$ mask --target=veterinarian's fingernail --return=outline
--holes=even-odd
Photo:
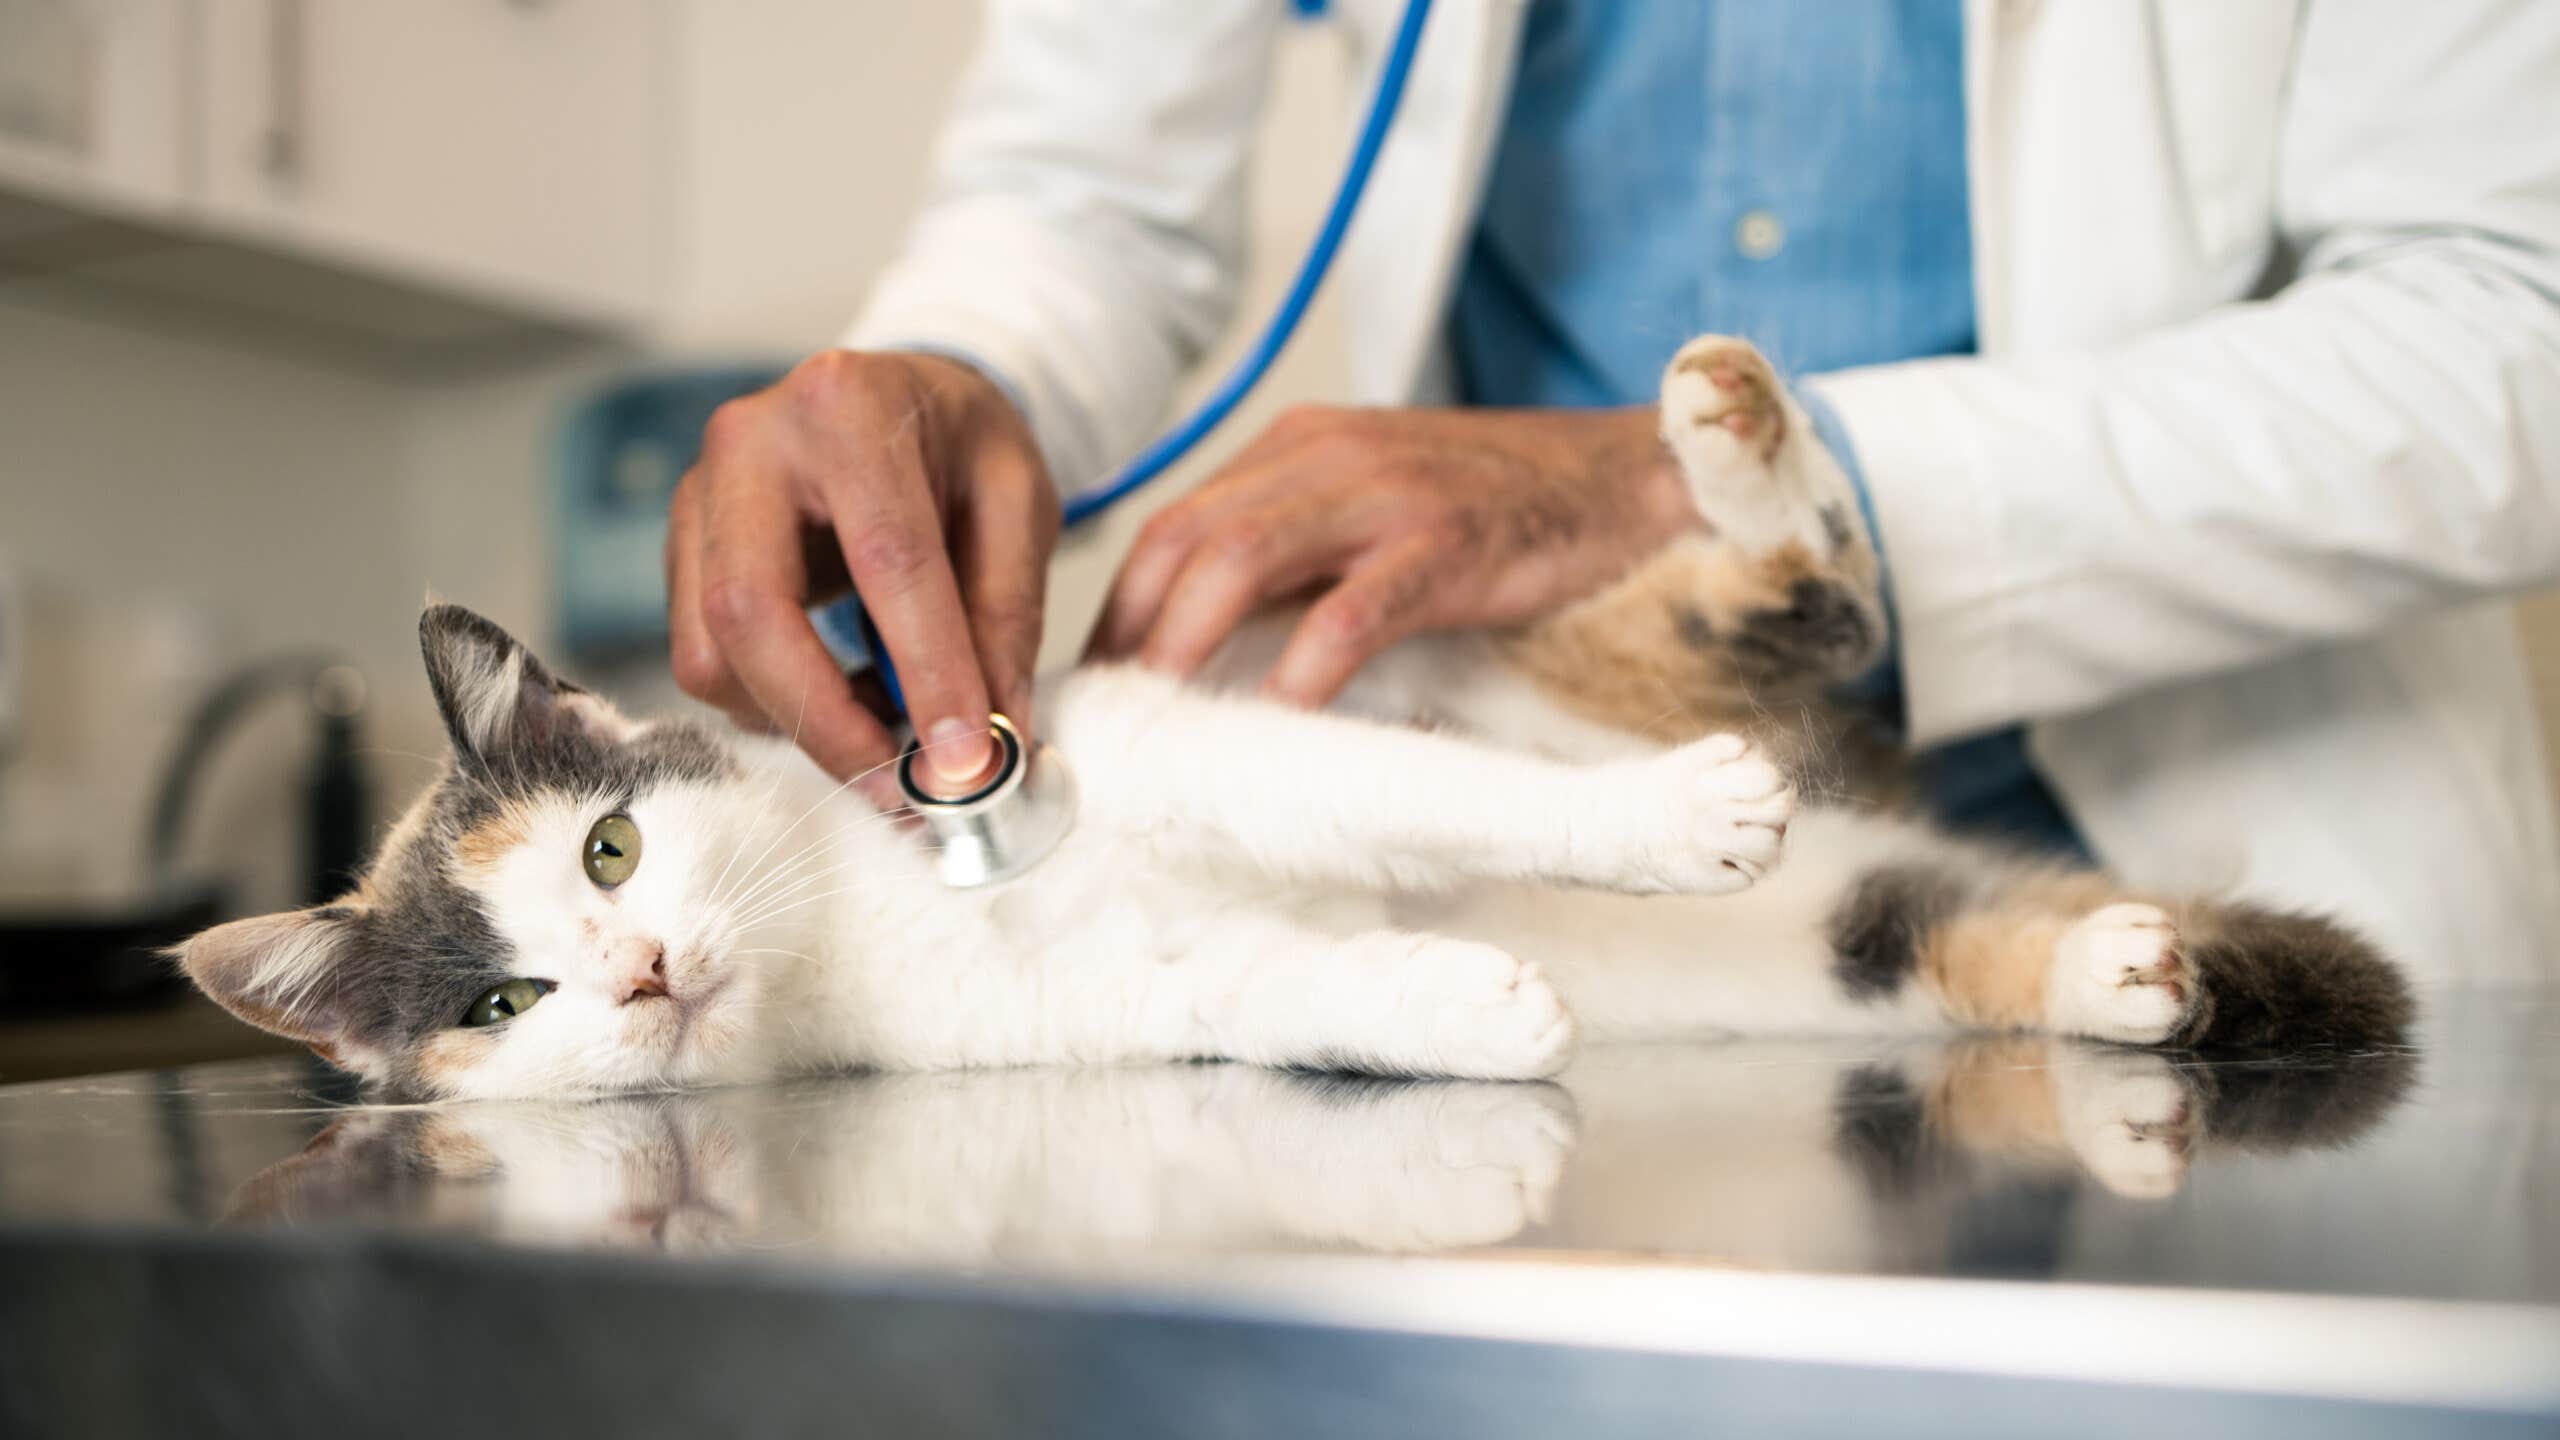
[[[985,725],[972,726],[958,719],[944,719],[933,724],[927,732],[925,754],[929,769],[948,789],[957,790],[979,782],[992,767],[995,757],[992,735]]]

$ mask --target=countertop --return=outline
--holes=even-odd
[[[1387,1083],[1213,1066],[817,1078],[760,1087],[567,1103],[368,1108],[317,1062],[261,1060],[0,1089],[0,1430],[151,1434],[573,1428],[638,1433],[1549,1433],[1566,1430],[1946,1433],[2560,1431],[2560,997],[2434,996],[2414,1053],[2208,1061],[2026,1038],[1748,1042],[1591,1050],[1556,1084]]]

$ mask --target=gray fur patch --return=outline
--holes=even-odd
[[[1874,651],[1878,639],[1869,613],[1845,581],[1826,577],[1802,577],[1790,584],[1787,608],[1756,610],[1745,615],[1730,647],[1745,677],[1764,683],[1802,678],[1839,678],[1861,666]]]
[[[326,912],[343,931],[334,948],[338,960],[322,983],[345,1036],[388,1058],[388,1073],[375,1076],[399,1087],[415,1084],[418,1046],[431,1035],[455,1025],[475,997],[517,972],[512,955],[473,895],[454,880],[456,848],[467,834],[507,809],[547,794],[617,797],[622,804],[665,783],[721,781],[738,773],[722,737],[698,723],[661,723],[625,739],[591,722],[585,707],[563,703],[587,692],[556,678],[504,631],[468,611],[439,605],[421,620],[422,645],[431,683],[455,744],[455,757],[420,802],[417,823],[401,826],[366,868],[361,904],[341,904]],[[485,686],[511,691],[493,698]]]
[[[1836,503],[1822,506],[1819,515],[1831,555],[1836,556],[1851,550],[1854,542],[1854,533],[1844,509]]]
[[[2301,1148],[2328,1148],[2353,1143],[2392,1112],[2414,1087],[2419,1068],[2416,1053],[2405,1049],[2384,1049],[2307,1064],[2294,1057],[2257,1059],[2182,1067],[2180,1073],[2206,1090],[2206,1132],[2218,1143],[2258,1153],[2282,1154]]]
[[[1697,651],[1711,651],[1718,644],[1718,637],[1709,616],[1697,606],[1677,605],[1672,612],[1676,631],[1682,643]]]
[[[2310,1049],[2360,1054],[2402,1045],[2415,1018],[2415,1001],[2399,971],[2366,940],[2323,916],[2238,905],[2218,908],[2195,928],[2185,952],[2199,979],[2200,1002],[2169,1043],[2183,1047],[2291,1052]]]
[[[1944,1167],[1945,1153],[1932,1143],[1924,1100],[1899,1068],[1868,1064],[1844,1074],[1835,1097],[1834,1149],[1859,1169],[1875,1192],[1891,1197],[1907,1197]]]
[[[1834,954],[1833,972],[1847,996],[1862,1001],[1885,1000],[1897,994],[1916,970],[1921,949],[1931,930],[1958,911],[1968,893],[1964,878],[1952,869],[1911,864],[1880,867],[1862,876],[1830,918],[1827,934]]]

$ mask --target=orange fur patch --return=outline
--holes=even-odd
[[[1971,1038],[1952,1047],[1934,1092],[1933,1114],[1943,1133],[1965,1148],[1994,1153],[2042,1152],[2069,1148],[2060,1128],[2051,1085],[2055,1043],[2044,1036],[1995,1036]]]
[[[445,1029],[431,1036],[420,1049],[419,1066],[422,1077],[446,1092],[454,1089],[462,1076],[487,1059],[498,1043],[498,1038],[485,1030]]]
[[[1677,537],[1606,589],[1535,623],[1493,638],[1496,654],[1560,707],[1584,719],[1666,746],[1721,732],[1744,732],[1807,785],[1883,804],[1897,803],[1906,788],[1900,757],[1830,699],[1824,677],[1812,674],[1756,690],[1737,673],[1727,642],[1756,613],[1788,608],[1796,581],[1825,575],[1825,563],[1796,542],[1755,558],[1701,531]]]
[[[1922,944],[1918,972],[1940,997],[1948,1014],[1962,1023],[1988,1029],[2033,1029],[2043,1024],[2046,980],[2060,937],[2084,916],[2101,906],[2130,898],[2103,875],[2081,872],[2029,871],[2003,884],[1991,899],[1974,904],[1934,928]]]
[[[508,852],[526,843],[529,836],[529,820],[520,808],[508,805],[488,819],[463,832],[455,842],[454,853],[458,866],[467,874],[485,874],[495,869]]]
[[[495,1173],[499,1167],[498,1155],[460,1125],[444,1117],[430,1117],[421,1128],[417,1140],[417,1150],[437,1174],[455,1177],[473,1177]]]
[[[1718,632],[1718,575],[1733,568],[1729,553],[1701,533],[1675,539],[1610,587],[1529,626],[1496,637],[1497,653],[1563,708],[1604,725],[1671,745],[1732,727],[1751,713],[1750,698],[1735,678],[1727,655],[1710,638]]]

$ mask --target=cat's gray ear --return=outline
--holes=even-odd
[[[470,768],[489,769],[512,751],[542,747],[567,729],[603,738],[615,738],[625,727],[619,716],[594,695],[553,675],[526,647],[498,626],[464,607],[436,603],[425,610],[420,621],[421,648],[431,688],[459,760]]]
[[[367,1068],[373,1050],[360,1041],[347,961],[351,940],[350,909],[334,905],[234,921],[203,931],[175,950],[187,974],[203,992],[237,1017],[261,1029],[307,1045],[335,1065],[360,1071]]]

